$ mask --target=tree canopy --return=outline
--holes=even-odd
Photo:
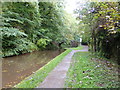
[[[2,23],[2,27],[0,27],[0,29],[2,32],[2,47],[3,57],[8,56],[14,55],[18,55],[24,53],[31,52],[35,50],[60,48],[58,46],[58,44],[62,42],[65,42],[63,46],[69,45],[70,37],[72,40],[74,36],[72,32],[70,31],[73,30],[74,32],[75,23],[75,19],[73,20],[72,16],[65,11],[64,8],[64,3],[62,2],[2,2],[2,17],[1,15]]]
[[[119,10],[120,2],[87,2],[87,4],[83,5],[83,7],[81,10],[78,6],[78,8],[75,12],[79,14],[80,15],[76,18],[80,20],[79,25],[80,30],[84,32],[83,37],[83,41],[87,42],[89,44],[91,52],[97,52],[102,56],[104,56],[108,58],[114,58],[114,60],[118,60],[120,59],[119,55],[120,51],[120,19]]]

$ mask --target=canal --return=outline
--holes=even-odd
[[[3,58],[2,63],[2,86],[3,88],[7,88],[12,87],[17,84],[22,80],[26,78],[24,77],[27,77],[33,73],[35,73],[36,69],[37,70],[46,64],[51,60],[64,51],[58,51],[60,50],[54,51],[48,50],[46,51],[35,51],[31,53],[27,53],[22,55],[16,56],[11,57]]]

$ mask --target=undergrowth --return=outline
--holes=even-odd
[[[92,56],[90,56],[89,52],[79,52],[74,54],[72,62],[69,70],[67,74],[66,82],[65,87],[70,88],[118,88],[120,83],[119,82],[118,73],[119,75],[118,71],[118,67],[114,64],[108,61],[102,60],[104,61],[97,59],[92,58],[91,60]],[[105,63],[106,62],[108,63]]]

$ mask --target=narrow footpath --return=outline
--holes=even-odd
[[[48,75],[45,79],[37,88],[64,88],[65,81],[67,72],[70,66],[71,61],[72,59],[72,55],[73,57],[74,53],[79,52],[87,52],[88,51],[88,47],[86,46],[82,46],[84,47],[83,50],[73,50],[67,55],[66,55],[62,61],[62,62],[59,63]]]

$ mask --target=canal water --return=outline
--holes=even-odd
[[[40,68],[46,64],[51,60],[64,51],[58,51],[60,50],[55,51],[51,51],[51,50],[49,51],[37,51],[30,53],[25,54],[17,56],[16,56],[11,57],[3,58],[2,63],[2,86],[3,88],[7,88],[12,87],[18,83],[26,77],[30,75]]]

